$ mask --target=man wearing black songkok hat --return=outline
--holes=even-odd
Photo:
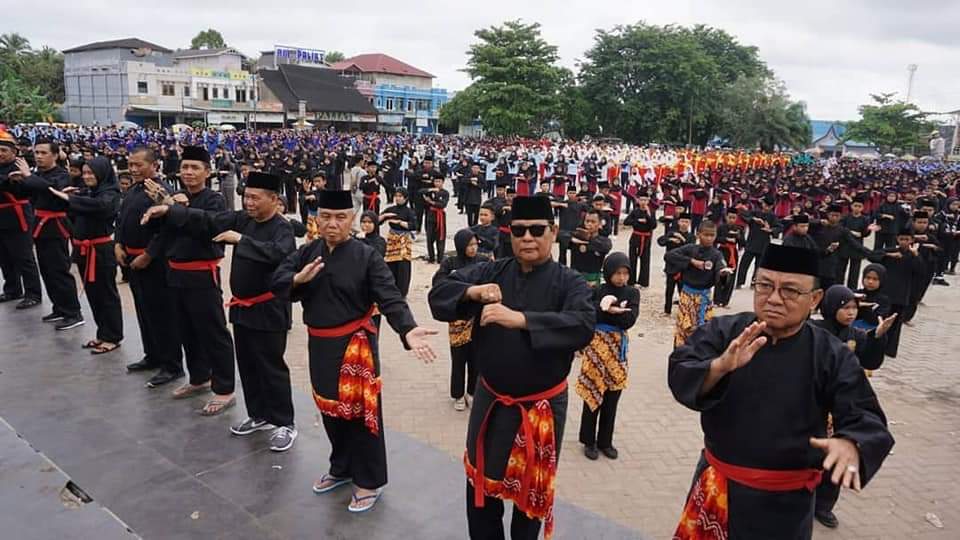
[[[717,317],[701,327],[669,357],[668,383],[677,401],[700,413],[705,445],[675,538],[700,538],[712,535],[744,539],[812,538],[814,491],[822,480],[859,491],[878,470],[894,443],[881,407],[854,353],[846,345],[807,320],[824,295],[818,283],[818,257],[807,250],[770,244],[760,261],[755,283],[753,312]],[[827,414],[833,415],[833,435],[827,436]]]
[[[545,197],[515,197],[509,228],[513,256],[471,266],[436,283],[428,294],[433,317],[440,321],[475,320],[472,338],[473,353],[478,360],[479,377],[468,429],[465,465],[467,476],[467,515],[471,538],[503,538],[502,518],[505,499],[514,502],[511,530],[512,539],[536,539],[543,520],[547,540],[553,531],[552,510],[557,458],[565,422],[567,395],[566,382],[575,352],[588,345],[593,335],[596,316],[590,291],[582,275],[551,260],[551,249],[557,230],[550,201]],[[521,418],[528,419],[527,409],[537,410],[537,420],[521,428]],[[525,487],[522,494],[506,487],[513,484]],[[522,445],[514,444],[519,439],[525,439]]]
[[[170,227],[163,233],[167,267],[167,283],[174,300],[175,319],[178,323],[190,380],[172,393],[177,400],[212,391],[214,395],[200,413],[206,416],[219,414],[235,404],[234,388],[235,384],[234,351],[233,342],[224,317],[219,265],[224,255],[224,243],[213,241],[213,236],[204,231]],[[141,221],[146,224],[156,215],[166,215],[168,205],[176,204],[203,211],[220,212],[225,211],[225,201],[222,195],[209,189],[206,184],[210,174],[210,157],[206,149],[198,146],[188,146],[183,149],[180,164],[180,180],[185,189],[165,199],[165,204],[154,210],[149,210]],[[144,183],[148,192],[155,197],[159,195],[160,185],[148,178]],[[170,222],[174,226],[183,222]]]
[[[314,484],[313,491],[319,495],[351,482],[357,487],[347,510],[357,513],[369,511],[377,502],[387,481],[387,468],[380,394],[380,362],[377,338],[379,327],[371,321],[376,313],[383,315],[408,349],[427,362],[436,358],[426,338],[437,331],[418,326],[383,257],[369,245],[351,236],[354,214],[351,193],[344,191],[324,191],[319,194],[317,223],[320,237],[289,255],[274,273],[272,291],[303,304],[303,320],[308,329],[310,374],[314,400],[322,415],[324,427],[332,446],[329,471]]]
[[[272,451],[286,451],[293,445],[296,437],[289,371],[283,359],[286,345],[286,334],[291,326],[289,302],[277,297],[270,288],[273,273],[281,262],[296,249],[292,227],[278,211],[278,193],[282,186],[280,177],[260,172],[249,172],[243,194],[243,210],[233,211],[209,212],[180,205],[158,206],[149,210],[147,220],[164,214],[168,225],[181,228],[193,236],[212,238],[214,242],[234,245],[229,285],[233,296],[228,304],[238,367],[248,414],[247,419],[230,429],[234,435],[243,436],[272,428],[270,447]]]

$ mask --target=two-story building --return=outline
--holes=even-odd
[[[148,126],[163,126],[199,120],[212,124],[233,123],[246,124],[255,108],[258,93],[254,76],[242,69],[243,55],[235,49],[229,48],[174,51],[135,37],[87,44],[64,51],[64,78],[66,93],[64,116],[66,121],[82,124],[115,124],[125,120]],[[268,121],[268,110],[261,121]]]
[[[440,108],[448,101],[447,90],[433,87],[434,75],[385,54],[376,53],[358,55],[333,64],[331,68],[354,80],[358,91],[372,99],[378,113],[378,129],[382,131],[405,131],[411,133],[430,133],[437,132]]]

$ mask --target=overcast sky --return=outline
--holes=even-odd
[[[907,89],[907,64],[917,64],[912,101],[927,111],[960,110],[960,37],[956,25],[960,18],[960,0],[841,0],[767,1],[751,0],[698,1],[686,0],[585,0],[581,1],[485,0],[477,2],[441,1],[406,2],[374,0],[340,2],[296,0],[266,2],[166,0],[136,4],[111,0],[73,0],[40,10],[22,1],[4,9],[1,32],[20,32],[35,48],[45,44],[61,50],[90,42],[135,36],[170,48],[185,48],[200,29],[216,28],[230,45],[253,57],[276,44],[341,51],[348,55],[370,52],[384,52],[436,75],[436,86],[459,91],[471,81],[461,70],[475,29],[515,18],[542,23],[545,39],[558,46],[562,64],[572,68],[592,44],[596,29],[643,20],[652,24],[707,24],[726,30],[744,44],[757,46],[763,59],[787,85],[792,97],[806,101],[811,118],[830,120],[856,119],[858,105],[868,102],[870,93],[895,92],[904,97]]]

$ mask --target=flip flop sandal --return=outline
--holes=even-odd
[[[115,344],[111,347],[106,345],[105,343],[101,343],[100,345],[92,349],[90,352],[93,355],[99,355],[109,353],[114,351],[120,348],[120,344]]]
[[[171,397],[174,399],[186,399],[198,395],[206,393],[211,391],[211,385],[209,383],[198,386],[184,385],[172,392]]]
[[[236,397],[231,397],[230,399],[225,401],[221,400],[209,400],[200,411],[200,416],[215,416],[222,413],[236,404]]]
[[[380,488],[375,494],[361,497],[358,497],[356,493],[353,493],[351,503],[348,507],[348,511],[355,513],[362,513],[371,510],[375,506],[384,491]],[[355,507],[354,504],[362,502],[372,500],[370,504],[360,507]]]
[[[352,482],[352,478],[337,478],[327,474],[324,474],[320,479],[319,483],[315,483],[312,487],[313,493],[319,495],[335,490],[337,488]],[[332,480],[333,483],[320,489],[319,485]]]
[[[102,341],[98,340],[91,340],[86,343],[87,344],[82,345],[82,349],[95,349],[100,347],[103,343]]]

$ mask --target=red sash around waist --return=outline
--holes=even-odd
[[[507,234],[511,234],[510,227],[508,226],[498,226],[498,231],[501,233]]]
[[[245,308],[269,301],[275,298],[275,294],[269,291],[262,294],[248,298],[243,298],[231,297],[231,300],[225,304],[225,307],[232,307],[236,306]]]
[[[433,215],[436,222],[436,231],[439,239],[445,238],[445,224],[446,226],[445,209],[434,206],[430,206],[430,210]]]
[[[678,525],[673,536],[673,540],[726,540],[729,536],[728,479],[758,490],[774,492],[794,491],[804,489],[812,492],[821,481],[822,471],[815,469],[789,470],[778,470],[758,469],[733,465],[720,461],[706,448],[704,456],[709,465],[701,472],[689,494]]]
[[[373,305],[364,316],[360,318],[335,327],[322,328],[308,327],[308,334],[313,337],[330,338],[342,337],[352,334],[363,328],[373,334],[377,334],[378,331],[372,320],[373,315],[377,313],[376,305]]]
[[[124,250],[127,255],[135,257],[145,253],[147,248],[135,248],[124,246]]]
[[[67,216],[66,212],[60,211],[61,212],[36,209],[35,212],[36,216],[40,218],[35,228],[33,235],[34,239],[38,237],[44,225],[50,220],[54,220],[63,238],[69,239],[70,235],[60,220],[66,218]]]
[[[16,199],[10,192],[3,192],[2,195],[10,202],[0,203],[0,209],[12,208],[17,217],[23,232],[27,232],[29,228],[23,207],[31,203],[26,199]]]
[[[823,471],[819,469],[777,470],[751,468],[729,464],[719,460],[709,450],[705,448],[704,455],[707,462],[724,476],[739,483],[758,490],[779,492],[803,489],[813,492],[820,483]]]
[[[727,252],[727,266],[732,269],[736,267],[738,252],[737,244],[732,242],[720,242],[720,247]]]
[[[533,427],[528,417],[527,409],[522,403],[538,402],[542,400],[548,400],[562,393],[567,387],[566,379],[554,387],[539,393],[520,397],[516,397],[500,394],[491,388],[485,379],[481,378],[480,383],[494,396],[494,400],[485,413],[477,434],[474,479],[474,505],[479,508],[483,507],[485,498],[484,487],[485,462],[484,441],[491,413],[498,404],[509,407],[515,406],[519,409],[521,418],[521,432],[517,434],[525,440],[526,462],[527,467],[523,473],[520,492],[522,500],[516,502],[524,506],[531,481],[536,471],[533,465],[535,461],[533,438]]]
[[[72,242],[75,247],[79,248],[80,256],[85,258],[85,269],[83,273],[84,281],[90,283],[95,282],[96,278],[96,251],[95,246],[111,242],[112,238],[107,236],[89,239],[79,240],[74,238]]]
[[[363,197],[367,202],[367,209],[372,211],[376,210],[376,204],[379,198],[379,192],[375,192],[370,194],[364,194]]]
[[[652,237],[652,232],[646,231],[633,230],[632,235],[639,238],[639,247],[638,254],[641,255],[644,253],[645,249],[648,239]]]
[[[206,260],[184,261],[180,262],[169,260],[168,263],[170,268],[179,271],[210,271],[214,282],[219,286],[219,280],[217,272],[219,264],[222,259],[218,258],[219,259]]]

